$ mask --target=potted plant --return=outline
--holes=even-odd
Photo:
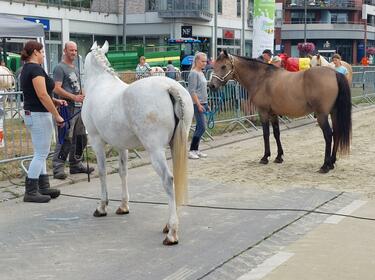
[[[305,57],[309,54],[312,54],[315,49],[315,47],[314,43],[308,42],[304,43],[298,43],[297,48],[300,54],[300,57]]]

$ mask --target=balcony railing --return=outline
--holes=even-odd
[[[160,17],[167,18],[189,18],[198,19],[206,21],[210,21],[213,16],[210,9],[210,0],[159,0],[157,4],[157,10]]]
[[[40,5],[47,6],[71,9],[76,9],[102,13],[109,13],[118,14],[119,12],[118,4],[119,0],[108,0],[104,1],[100,0],[0,0],[1,1],[12,2],[16,2],[26,4]]]
[[[319,21],[309,20],[308,19],[307,24],[323,24],[332,25],[336,24],[341,25],[359,25],[363,26],[363,21],[347,21],[343,22],[337,21],[331,21],[329,22],[321,20]],[[285,20],[283,21],[283,25],[286,24],[290,25],[297,24],[304,24],[304,20],[302,19],[298,19],[300,20]],[[368,25],[371,25],[371,23],[368,23]]]
[[[305,1],[306,3],[306,7],[309,9],[353,9],[357,10],[362,8],[362,4],[357,1],[353,0],[286,0],[286,8],[289,9],[303,9],[305,6]]]
[[[306,21],[310,28],[319,27],[336,28],[336,27],[341,28],[345,28],[349,30],[359,30],[357,29],[363,30],[364,26],[362,21],[356,21],[336,22],[314,21]],[[297,29],[302,26],[305,22],[301,19],[300,21],[293,21],[287,20],[283,21],[283,25],[282,28],[293,29]],[[370,26],[375,27],[375,22],[368,22],[366,26]]]

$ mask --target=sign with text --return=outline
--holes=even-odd
[[[37,23],[41,23],[43,26],[43,28],[45,31],[49,31],[50,29],[50,21],[47,19],[38,18],[28,17],[24,17],[24,21],[25,20]]]
[[[234,39],[235,37],[235,31],[232,29],[223,29],[223,38],[226,39]]]
[[[263,50],[268,49],[273,50],[274,46],[274,31],[275,9],[275,0],[254,0],[254,11],[253,34],[253,51],[252,56],[255,58],[262,54]]]
[[[191,38],[192,36],[192,26],[181,26],[181,37],[184,38]]]

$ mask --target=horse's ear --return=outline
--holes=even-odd
[[[316,55],[317,59],[320,59],[320,54],[319,53]]]
[[[227,57],[228,57],[228,53],[226,49],[224,49],[223,52],[224,56]]]
[[[97,42],[95,41],[92,46],[91,49],[92,50],[96,49],[98,46],[97,47]]]
[[[101,50],[105,53],[107,53],[109,49],[109,44],[107,40],[106,40],[104,44],[101,49],[103,49]]]

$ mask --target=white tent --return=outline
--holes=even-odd
[[[0,38],[16,38],[35,39],[39,42],[43,44],[45,50],[44,30],[42,24],[29,21],[5,14],[0,14]],[[47,63],[46,59],[45,57],[44,66],[45,70],[48,74]]]

